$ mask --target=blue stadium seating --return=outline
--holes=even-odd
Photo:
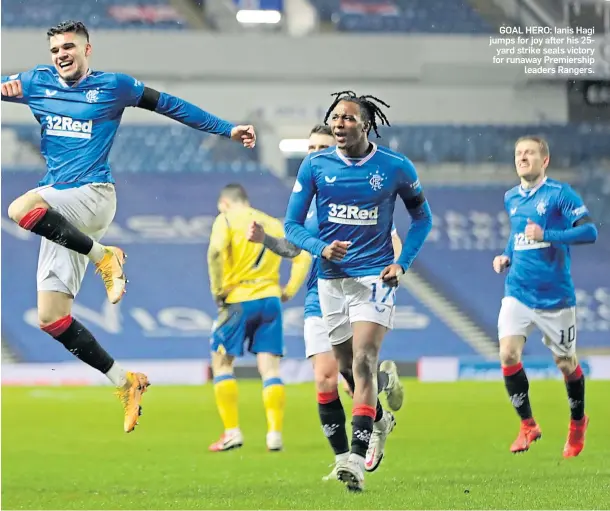
[[[82,20],[89,29],[99,28],[108,29],[132,29],[136,28],[181,30],[188,27],[187,23],[170,4],[169,0],[62,0],[52,1],[44,0],[3,0],[2,5],[2,27],[36,27],[47,28],[67,19]]]
[[[120,126],[111,151],[110,162],[115,171],[122,172],[263,172],[264,170],[258,162],[258,148],[249,151],[236,143],[219,137],[202,133],[176,123],[165,125],[146,126],[130,125]],[[39,149],[40,143],[40,127],[29,125],[5,125],[3,129],[13,129],[19,138]]]
[[[382,138],[379,142],[407,155],[413,160],[432,163],[456,162],[469,164],[480,163],[512,163],[514,159],[514,143],[517,138],[525,134],[542,135],[550,142],[553,168],[560,168],[578,165],[587,161],[605,158],[610,158],[610,123],[582,124],[561,125],[545,124],[529,126],[513,125],[509,126],[485,125],[450,125],[446,126],[424,125],[395,126],[381,129]]]
[[[409,156],[413,161],[431,163],[463,163],[467,164],[492,163],[512,164],[514,157],[514,141],[525,133],[539,134],[548,138],[551,148],[553,168],[570,167],[605,158],[610,159],[610,124],[570,124],[565,125],[513,126],[475,125],[420,125],[396,126],[380,129],[382,137],[378,142]],[[162,171],[171,172],[196,171],[260,172],[258,149],[246,150],[237,144],[172,123],[173,124],[150,126],[124,125],[120,128],[111,153],[111,163],[118,171],[133,172]],[[19,137],[39,148],[40,132],[38,127],[31,125],[18,125],[4,124],[3,129],[13,129]],[[291,162],[291,174],[298,168],[300,158]]]
[[[491,33],[495,30],[480,17],[466,0],[457,1],[453,0],[311,0],[313,5],[317,8],[320,18],[325,21],[332,21],[336,26],[338,30],[359,32],[434,33],[474,34],[481,33]]]

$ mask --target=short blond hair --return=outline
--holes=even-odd
[[[517,139],[515,143],[515,148],[520,142],[527,141],[532,141],[538,144],[541,155],[545,158],[550,156],[549,143],[542,137],[538,136],[534,136],[526,135],[528,136],[523,136]]]

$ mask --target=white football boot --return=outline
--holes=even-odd
[[[343,462],[337,463],[336,469],[337,475],[337,479],[345,484],[349,491],[358,492],[363,491],[364,487],[364,469],[363,471],[364,460],[361,456],[350,454],[349,458]]]
[[[380,366],[380,370],[388,374],[388,383],[384,391],[386,395],[388,407],[393,411],[397,411],[402,407],[404,400],[404,386],[400,380],[395,362],[391,361],[383,361]]]
[[[388,436],[393,430],[396,424],[395,416],[390,412],[385,410],[382,419],[374,424],[373,430],[366,455],[364,467],[367,472],[373,472],[378,468],[384,456],[385,444]]]

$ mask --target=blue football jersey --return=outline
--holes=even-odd
[[[552,309],[567,308],[576,305],[575,292],[570,270],[571,262],[569,245],[562,243],[556,243],[545,241],[535,241],[526,239],[524,232],[529,219],[547,231],[564,230],[572,227],[575,222],[590,214],[579,195],[567,184],[546,177],[543,182],[532,190],[526,190],[519,186],[514,187],[505,194],[505,208],[510,218],[511,232],[506,254],[512,259],[505,283],[505,295],[515,298],[532,309]]]
[[[304,314],[304,318],[311,317],[322,317],[321,307],[320,307],[318,287],[319,257],[313,255],[312,262],[312,266],[308,277],[307,286],[307,291],[305,299]],[[312,202],[305,221],[304,226],[311,235],[317,237],[319,233],[318,221],[315,206]],[[394,235],[397,229],[393,223],[391,235]]]
[[[406,157],[387,148],[374,145],[371,151],[365,158],[350,160],[334,147],[308,155],[301,165],[290,199],[286,216],[286,236],[290,241],[319,257],[325,246],[335,240],[352,242],[345,257],[341,262],[333,262],[319,258],[319,277],[326,279],[375,275],[394,261],[391,233],[393,228],[393,215],[397,194],[406,202],[420,195],[422,190],[414,166]],[[319,233],[305,242],[300,239],[302,232],[294,227],[304,225],[309,208],[314,196]]]
[[[67,84],[52,66],[38,66],[32,70],[7,77],[2,76],[2,81],[19,79],[22,84],[23,98],[2,98],[3,100],[27,104],[41,127],[41,152],[47,163],[47,173],[38,185],[53,185],[58,188],[66,188],[91,183],[114,183],[108,161],[110,151],[125,108],[137,106],[144,90],[144,84],[126,74],[93,71],[74,84]]]

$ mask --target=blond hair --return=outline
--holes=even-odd
[[[548,142],[543,137],[537,136],[531,136],[523,136],[517,139],[515,143],[515,148],[520,142],[527,141],[532,141],[537,144],[538,144],[539,150],[543,158],[550,157],[550,152]]]

